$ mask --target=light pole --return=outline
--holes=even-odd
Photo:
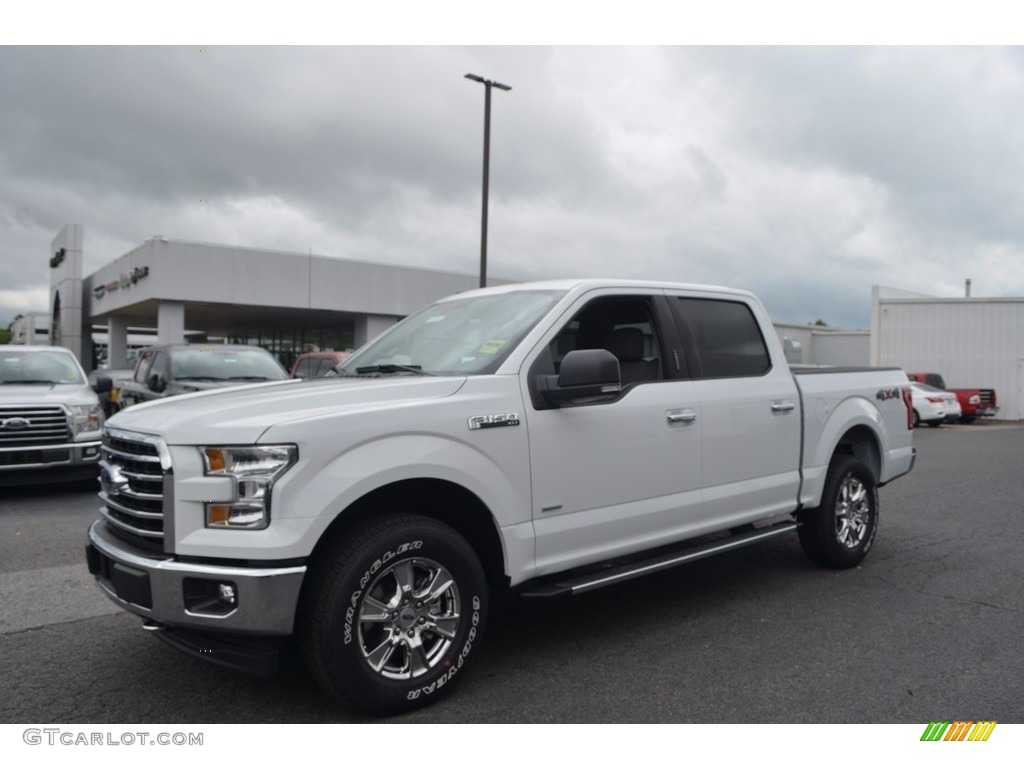
[[[480,288],[486,287],[488,210],[489,186],[490,123],[491,101],[491,88],[495,87],[505,91],[512,90],[510,86],[472,74],[465,74],[466,78],[482,83],[485,87],[484,145],[483,150],[483,182],[481,226]]]

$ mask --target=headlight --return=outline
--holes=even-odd
[[[75,436],[85,432],[97,432],[102,428],[103,422],[103,413],[101,405],[86,405],[82,406],[69,406],[71,413],[71,427],[72,435]]]
[[[274,481],[284,473],[297,459],[297,447],[288,445],[258,446],[200,447],[200,451],[203,457],[206,476],[229,476],[233,482],[233,502],[206,502],[206,527],[219,528],[264,529],[269,524],[270,516],[271,491]]]

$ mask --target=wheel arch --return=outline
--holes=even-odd
[[[866,423],[862,420],[848,427],[842,433],[818,447],[820,452],[810,464],[804,467],[804,480],[800,496],[801,507],[808,508],[817,507],[820,502],[830,467],[834,464],[838,457],[850,455],[860,459],[869,468],[877,482],[883,477],[882,438],[873,424]]]
[[[482,500],[473,492],[454,482],[435,478],[411,478],[388,483],[365,494],[336,515],[319,539],[309,559],[314,565],[354,526],[382,512],[405,512],[420,515],[448,525],[466,539],[479,558],[488,582],[492,587],[501,588],[508,585],[505,552],[494,517]]]
[[[877,482],[881,475],[881,449],[877,433],[865,425],[858,425],[849,429],[842,435],[834,448],[830,464],[840,455],[851,455],[859,459],[870,468]]]

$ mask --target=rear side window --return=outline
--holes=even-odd
[[[711,299],[679,298],[675,310],[680,329],[698,363],[694,375],[703,378],[761,377],[771,368],[770,356],[756,319],[746,303]]]

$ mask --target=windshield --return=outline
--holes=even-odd
[[[287,378],[287,374],[268,351],[252,349],[228,350],[207,348],[198,345],[194,348],[174,350],[171,355],[171,377],[176,380],[227,381],[254,381],[281,380]]]
[[[372,374],[486,374],[494,372],[517,344],[565,293],[561,291],[514,291],[512,292],[442,300],[407,318],[384,334],[359,350],[336,369],[341,375]]]
[[[0,384],[83,384],[84,380],[74,357],[70,352],[55,348],[51,350],[0,350]]]

